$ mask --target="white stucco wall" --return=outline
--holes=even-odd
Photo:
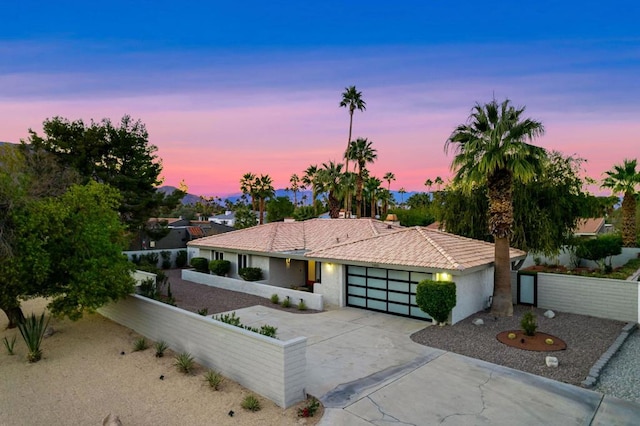
[[[453,280],[456,284],[456,306],[453,310],[451,316],[451,322],[454,324],[487,307],[487,302],[493,291],[493,268],[488,268],[477,272],[461,276],[454,276]]]
[[[270,258],[269,263],[269,277],[267,282],[269,285],[288,288],[304,286],[306,282],[305,277],[305,262],[303,261],[291,259],[288,269],[287,266],[286,259],[282,258]]]
[[[118,302],[106,305],[98,310],[100,314],[136,331],[146,337],[155,341],[164,340],[175,352],[189,352],[198,363],[218,371],[225,376],[262,395],[284,408],[291,406],[305,398],[304,388],[306,380],[306,337],[299,337],[286,341],[282,341],[264,336],[165,304],[139,296],[130,296]]]
[[[321,283],[314,283],[314,293],[322,294],[324,299],[324,303],[326,307],[341,307],[345,306],[345,290],[344,286],[345,266],[341,264],[326,262],[322,262]]]

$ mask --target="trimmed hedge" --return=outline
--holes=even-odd
[[[182,250],[177,253],[175,261],[176,267],[179,268],[186,266],[188,258],[188,255],[186,250]]]
[[[416,292],[416,304],[426,313],[436,321],[442,323],[447,321],[449,314],[456,304],[456,287],[454,282],[448,281],[440,281],[424,280],[418,284]]]
[[[230,271],[231,267],[231,262],[227,260],[212,260],[209,264],[209,268],[212,273],[219,276],[224,276]]]
[[[239,270],[239,275],[246,281],[257,281],[262,279],[262,272],[261,268],[257,267],[247,267]]]
[[[191,265],[197,272],[208,273],[209,271],[209,260],[203,257],[195,257],[191,259]]]

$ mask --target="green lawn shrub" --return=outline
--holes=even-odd
[[[454,282],[448,281],[440,281],[424,280],[418,284],[416,295],[416,302],[419,307],[436,321],[442,323],[447,321],[449,314],[456,304],[456,287]]]
[[[224,276],[230,271],[231,267],[231,262],[227,260],[212,260],[209,264],[209,270],[214,274],[220,276]]]
[[[261,268],[257,267],[247,267],[239,270],[239,275],[246,281],[256,281],[261,280],[263,276]]]
[[[196,271],[197,272],[205,273],[209,273],[209,260],[203,257],[195,257],[191,259],[191,265]]]

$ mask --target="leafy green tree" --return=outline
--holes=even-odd
[[[301,206],[297,206],[293,213],[293,218],[297,221],[302,221],[312,219],[317,217],[316,212],[314,206]]]
[[[267,203],[266,207],[267,211],[267,222],[273,222],[282,221],[288,217],[292,217],[295,209],[295,205],[291,202],[289,198],[281,196],[279,197],[271,198]]]
[[[495,100],[484,105],[476,104],[466,124],[460,124],[446,141],[445,149],[454,148],[456,154],[451,166],[456,172],[454,181],[465,184],[468,189],[474,184],[486,182],[489,205],[489,231],[494,238],[495,254],[494,296],[491,311],[495,316],[513,316],[513,309],[511,292],[509,247],[513,228],[513,181],[531,181],[540,170],[545,153],[544,149],[525,142],[544,134],[543,123],[527,118],[521,117],[526,108],[514,108],[507,99],[500,104]]]
[[[0,272],[3,282],[2,309],[16,305],[19,298],[41,296],[53,298],[48,308],[55,315],[68,317],[73,320],[79,319],[85,310],[91,312],[108,302],[118,300],[133,292],[132,265],[122,254],[125,244],[125,230],[120,221],[117,209],[121,202],[119,193],[111,187],[91,181],[84,185],[73,185],[61,196],[31,201],[15,211],[13,219],[16,226],[15,248],[18,254],[0,264]]]
[[[640,184],[640,171],[636,171],[637,159],[630,160],[626,158],[622,165],[614,165],[612,169],[606,172],[607,177],[602,181],[602,187],[611,189],[616,194],[623,193],[622,210],[622,231],[623,245],[626,247],[634,247],[637,245],[636,218],[636,189]]]
[[[363,189],[364,181],[363,172],[368,163],[373,163],[377,157],[377,152],[372,146],[372,142],[367,140],[366,138],[359,138],[356,140],[351,142],[345,155],[356,163],[358,171],[356,181],[356,197],[357,207],[356,212],[357,218],[362,218],[363,202]]]
[[[610,257],[621,254],[623,242],[621,237],[616,234],[610,234],[608,235],[602,235],[595,238],[582,241],[577,245],[576,255],[580,258],[591,260],[598,264],[602,272],[607,270],[612,271],[611,258]],[[608,264],[606,262],[606,258],[610,258]]]
[[[85,183],[91,180],[101,183],[109,184],[120,192],[122,200],[119,210],[121,218],[131,232],[139,232],[149,218],[157,216],[157,212],[163,207],[170,209],[175,207],[184,194],[176,191],[173,197],[167,197],[155,189],[161,182],[159,176],[162,169],[161,160],[156,156],[157,147],[149,143],[147,130],[142,122],[125,115],[117,126],[108,119],[103,119],[99,122],[92,121],[88,126],[81,120],[71,121],[57,116],[43,122],[43,137],[30,129],[27,142],[34,150],[44,150],[55,155],[61,166],[77,171]]]
[[[235,218],[234,229],[243,229],[254,226],[258,225],[258,220],[255,214],[251,208],[247,205],[243,204],[239,204],[234,207]]]
[[[410,209],[423,208],[429,208],[431,204],[430,196],[426,193],[415,193],[408,198],[406,204]]]
[[[434,222],[435,220],[431,212],[428,208],[422,207],[406,209],[403,208],[399,209],[391,209],[389,212],[396,215],[400,224],[400,225],[409,227],[410,226],[426,226]]]

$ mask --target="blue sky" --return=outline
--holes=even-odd
[[[158,145],[168,185],[185,179],[193,193],[224,193],[236,192],[240,176],[247,171],[272,174],[277,186],[285,187],[292,172],[300,174],[309,164],[341,159],[348,126],[348,113],[337,107],[343,87],[355,84],[367,100],[367,111],[354,117],[354,137],[368,137],[378,149],[379,159],[371,168],[376,176],[392,170],[398,179],[394,186],[422,191],[425,178],[448,177],[451,157],[443,152],[444,142],[455,126],[465,121],[473,104],[508,97],[517,105],[526,105],[528,115],[545,123],[547,134],[536,143],[569,154],[577,153],[588,160],[587,172],[597,178],[614,163],[638,156],[640,125],[640,6],[635,2],[548,1],[530,2],[474,2],[414,1],[393,3],[380,1],[268,2],[54,2],[20,1],[3,6],[3,24],[0,28],[0,140],[16,141],[27,136],[28,127],[38,131],[43,119],[58,115],[72,119],[118,119],[126,113],[147,123],[151,143]]]

